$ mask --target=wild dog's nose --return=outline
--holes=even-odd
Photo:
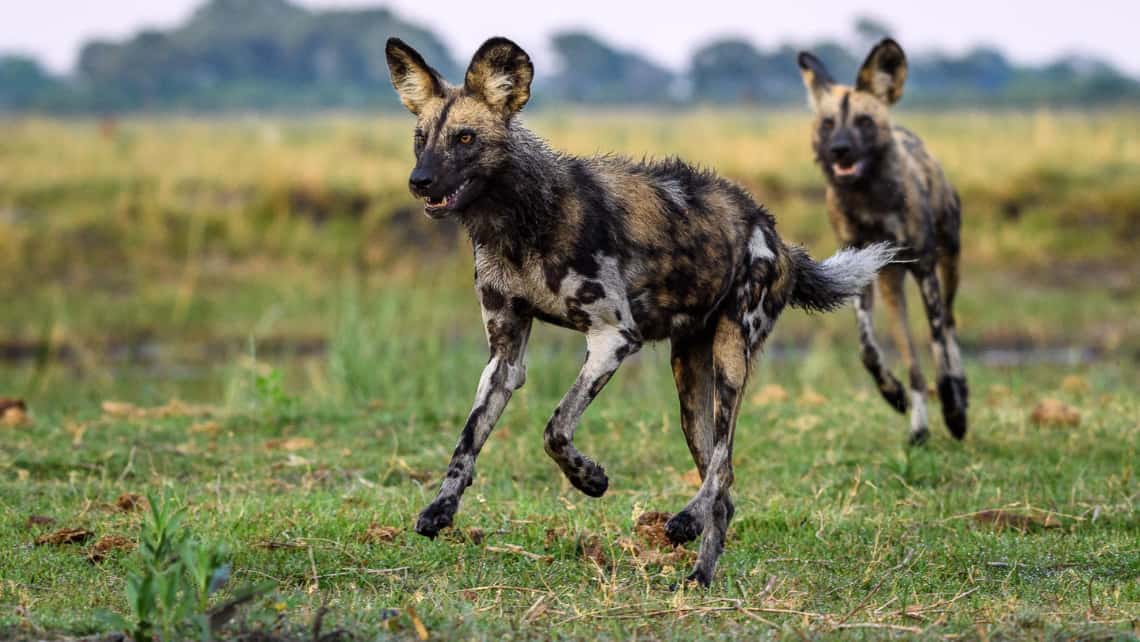
[[[409,183],[413,189],[420,190],[424,190],[431,186],[434,180],[434,178],[428,170],[421,168],[415,168],[410,175]]]
[[[836,141],[830,145],[830,152],[834,158],[843,159],[849,157],[852,149],[851,145],[846,141]]]

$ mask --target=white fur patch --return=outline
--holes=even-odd
[[[755,346],[757,341],[768,334],[771,330],[772,322],[764,313],[763,304],[768,291],[766,287],[761,294],[760,300],[756,306],[746,312],[743,319],[749,326],[750,330],[747,342],[750,349]]]
[[[684,190],[677,180],[666,179],[657,184],[674,206],[683,211],[687,208]]]
[[[768,245],[765,235],[762,229],[757,227],[753,232],[750,238],[748,248],[750,254],[753,259],[772,259],[776,256]]]
[[[581,375],[592,381],[615,369],[621,363],[617,357],[617,352],[629,343],[621,334],[619,328],[612,326],[603,326],[597,330],[592,329],[586,333],[587,346],[589,357],[581,369]]]
[[[929,427],[925,396],[923,391],[913,390],[910,393],[911,410],[910,425],[912,434],[921,432]]]
[[[946,354],[948,370],[949,374],[956,377],[963,377],[964,373],[958,344],[956,334],[953,330],[947,328],[945,332],[947,340],[947,354]]]
[[[876,340],[873,325],[873,319],[870,310],[865,308],[861,305],[857,303],[856,308],[857,323],[859,328],[861,341],[877,355],[881,355],[881,350]],[[876,358],[881,360],[881,357]]]
[[[484,79],[483,92],[484,96],[487,102],[493,105],[500,106],[507,104],[515,88],[513,78],[507,74],[498,73],[491,74]]]

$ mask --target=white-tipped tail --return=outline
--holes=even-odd
[[[884,242],[858,249],[850,248],[841,250],[831,257],[819,263],[814,262],[801,248],[792,249],[792,260],[796,274],[796,279],[791,302],[793,306],[815,311],[830,311],[842,306],[850,299],[860,294],[864,287],[871,282],[882,268],[894,260],[898,250],[890,244]]]

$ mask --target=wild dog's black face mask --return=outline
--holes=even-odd
[[[889,107],[900,99],[907,72],[906,60],[901,48],[892,40],[886,39],[873,49],[860,70],[854,87],[837,84],[822,62],[810,53],[802,52],[798,60],[804,82],[815,117],[813,132],[813,147],[817,161],[833,184],[842,186],[857,184],[872,173],[892,142]]]

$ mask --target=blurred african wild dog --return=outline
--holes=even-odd
[[[776,234],[773,218],[737,185],[676,159],[637,162],[611,155],[582,159],[555,151],[524,127],[515,116],[529,100],[533,68],[528,55],[508,39],[494,38],[481,45],[470,63],[462,86],[451,87],[411,48],[395,38],[385,48],[392,80],[405,106],[417,116],[410,187],[432,219],[456,218],[473,241],[476,289],[491,355],[437,498],[419,515],[415,530],[430,538],[452,523],[461,495],[473,479],[475,460],[512,393],[525,382],[525,350],[534,318],[585,333],[587,352],[579,376],[553,412],[544,434],[545,449],[574,486],[591,497],[603,496],[609,482],[602,467],[576,449],[571,439],[582,414],[621,364],[647,341],[671,340],[673,370],[681,404],[682,428],[704,483],[692,501],[666,524],[669,539],[680,544],[703,534],[698,561],[690,579],[709,584],[734,510],[728,491],[733,481],[731,453],[738,408],[753,360],[786,304],[813,310],[832,310],[858,294],[894,253],[885,244],[844,252],[817,264],[800,248],[786,246]]]
[[[864,363],[887,402],[902,413],[910,406],[910,442],[919,444],[929,436],[925,397],[926,386],[909,331],[903,282],[908,271],[918,282],[931,332],[938,389],[945,421],[954,438],[963,439],[967,429],[968,389],[958,347],[953,305],[958,286],[961,209],[959,196],[916,135],[892,122],[888,108],[901,98],[908,66],[902,47],[888,37],[873,48],[858,73],[854,88],[836,83],[818,58],[804,51],[797,58],[815,117],[812,142],[816,159],[828,182],[826,198],[832,226],[844,248],[859,248],[886,241],[900,248],[899,262],[886,268],[878,275],[878,289],[890,313],[893,338],[909,372],[909,396],[885,365],[874,337],[872,322],[873,289],[869,284],[861,294],[856,307]]]

